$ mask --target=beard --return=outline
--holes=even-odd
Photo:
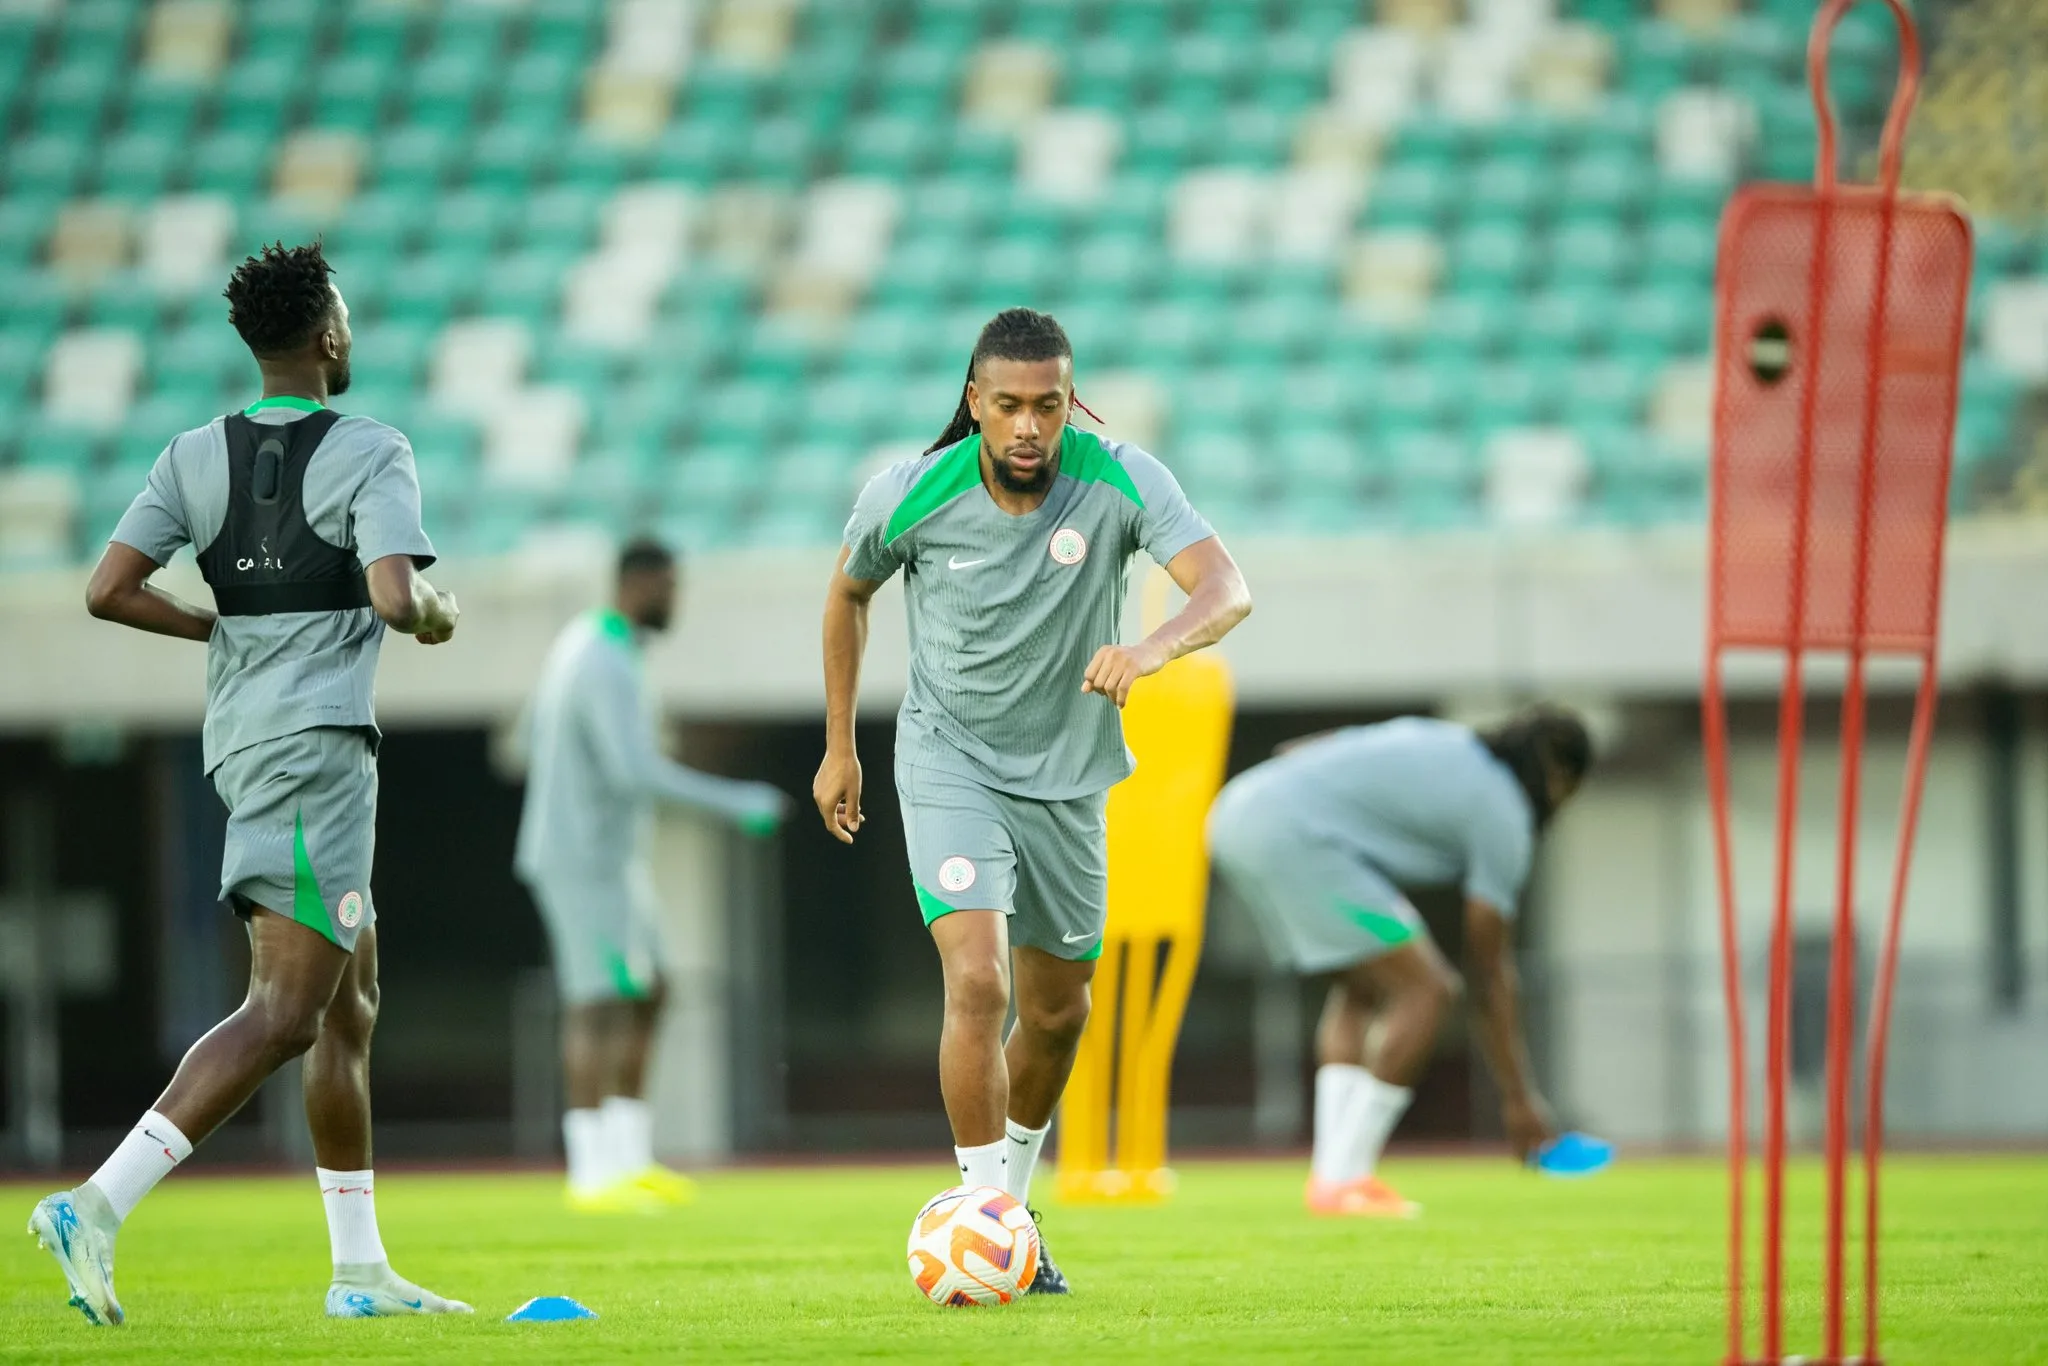
[[[329,379],[328,392],[330,397],[339,396],[347,392],[350,386],[352,378],[351,367],[348,358],[343,358]]]
[[[649,632],[657,634],[665,633],[671,624],[673,609],[668,604],[644,609],[637,615],[636,624]]]
[[[1049,455],[1041,455],[1037,469],[1029,475],[1019,473],[1006,456],[992,454],[991,465],[995,480],[1005,491],[1015,494],[1034,494],[1047,491],[1057,473],[1055,463]]]

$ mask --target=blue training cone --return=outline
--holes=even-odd
[[[1531,1158],[1531,1165],[1544,1174],[1560,1177],[1578,1177],[1592,1175],[1610,1166],[1614,1158],[1614,1146],[1606,1141],[1580,1132],[1569,1131],[1548,1143]]]
[[[596,1312],[565,1296],[544,1296],[531,1299],[507,1316],[506,1322],[559,1322],[575,1320],[597,1319]]]

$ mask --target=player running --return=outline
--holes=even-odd
[[[1515,1153],[1525,1158],[1556,1134],[1550,1114],[1533,1081],[1519,1017],[1509,924],[1529,870],[1535,838],[1579,784],[1592,760],[1584,723],[1565,709],[1540,705],[1485,733],[1441,720],[1406,718],[1298,741],[1228,783],[1211,809],[1209,837],[1214,865],[1251,909],[1276,965],[1335,978],[1318,1031],[1312,1169],[1304,1200],[1318,1214],[1412,1218],[1420,1210],[1374,1174],[1380,1153],[1408,1103],[1460,985],[1400,888],[1458,884],[1464,889],[1467,952],[1480,1045],[1502,1093],[1505,1129]]]
[[[168,1087],[87,1183],[38,1202],[29,1227],[62,1266],[76,1305],[94,1325],[124,1321],[113,1283],[116,1231],[144,1196],[288,1060],[304,1053],[304,1094],[334,1262],[324,1308],[332,1318],[470,1311],[395,1274],[380,1241],[374,1207],[367,1063],[378,1003],[376,914],[370,896],[377,778],[372,686],[386,626],[433,645],[456,630],[457,603],[418,574],[436,556],[422,528],[413,452],[402,433],[366,417],[338,415],[325,404],[348,389],[351,342],[347,310],[318,244],[268,247],[236,269],[226,290],[231,321],[260,364],[264,396],[249,408],[173,438],[117,528],[89,583],[88,608],[96,618],[209,644],[203,762],[229,812],[220,895],[247,921],[253,962],[246,1001],[187,1051]],[[147,582],[185,544],[193,545],[217,609],[190,606]]]
[[[561,1039],[568,1105],[563,1121],[570,1208],[588,1212],[615,1212],[683,1202],[694,1193],[689,1180],[653,1161],[650,1109],[643,1098],[647,1057],[666,991],[659,969],[659,908],[646,858],[654,805],[659,800],[717,814],[761,836],[777,828],[790,802],[772,786],[705,775],[671,761],[662,753],[655,729],[656,704],[641,664],[643,639],[666,630],[673,616],[678,570],[669,549],[644,538],[621,549],[612,606],[578,618],[562,631],[548,656],[526,727],[529,767],[515,866],[535,900],[547,931],[564,1015]]]
[[[1160,462],[1140,449],[1068,427],[1073,397],[1072,349],[1058,322],[1042,313],[1017,308],[997,315],[979,334],[954,420],[927,452],[876,475],[858,498],[828,593],[823,625],[828,747],[813,789],[826,828],[849,844],[863,823],[853,720],[870,602],[883,581],[903,570],[911,652],[909,687],[898,718],[895,770],[915,897],[941,956],[946,993],[939,1076],[964,1184],[1002,1187],[1021,1202],[1075,1057],[1106,916],[1106,793],[1134,769],[1118,715],[1135,680],[1222,638],[1251,608],[1240,570]],[[1130,556],[1142,547],[1190,597],[1184,609],[1135,646],[1117,644]],[[1066,1280],[1046,1257],[1031,1290],[1066,1294]],[[1006,1041],[1001,1034],[1014,983],[1017,1022]]]

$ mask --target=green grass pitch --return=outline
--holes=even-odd
[[[645,1361],[1193,1362],[1266,1360],[1392,1363],[1718,1363],[1721,1351],[1724,1177],[1713,1161],[1628,1161],[1592,1181],[1555,1183],[1477,1158],[1392,1161],[1387,1175],[1429,1208],[1415,1225],[1312,1220],[1300,1211],[1297,1162],[1187,1163],[1177,1198],[1158,1208],[1048,1208],[1048,1238],[1078,1293],[1000,1309],[940,1310],[921,1300],[906,1274],[902,1249],[912,1213],[947,1177],[944,1167],[733,1171],[707,1176],[697,1205],[661,1218],[573,1218],[560,1208],[558,1180],[544,1175],[385,1175],[378,1194],[384,1237],[403,1273],[478,1306],[476,1318],[330,1322],[320,1317],[328,1248],[313,1178],[171,1178],[123,1231],[118,1274],[129,1325],[94,1331],[66,1305],[56,1266],[22,1233],[0,1242],[0,1361],[250,1362]],[[2048,1159],[1916,1157],[1891,1164],[1886,1219],[1886,1359],[1892,1363],[2048,1363]],[[1803,1291],[1788,1307],[1792,1350],[1817,1349],[1818,1180],[1811,1164],[1798,1169],[1788,1262]],[[526,1297],[567,1293],[601,1311],[596,1323],[510,1325],[502,1318]],[[19,1231],[40,1188],[0,1186],[0,1206]]]

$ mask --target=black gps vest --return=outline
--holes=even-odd
[[[230,487],[225,517],[216,537],[196,558],[222,616],[345,611],[371,606],[363,568],[353,551],[330,544],[313,532],[303,508],[302,487],[308,461],[340,415],[325,409],[282,425],[260,424],[236,413],[224,419]]]

